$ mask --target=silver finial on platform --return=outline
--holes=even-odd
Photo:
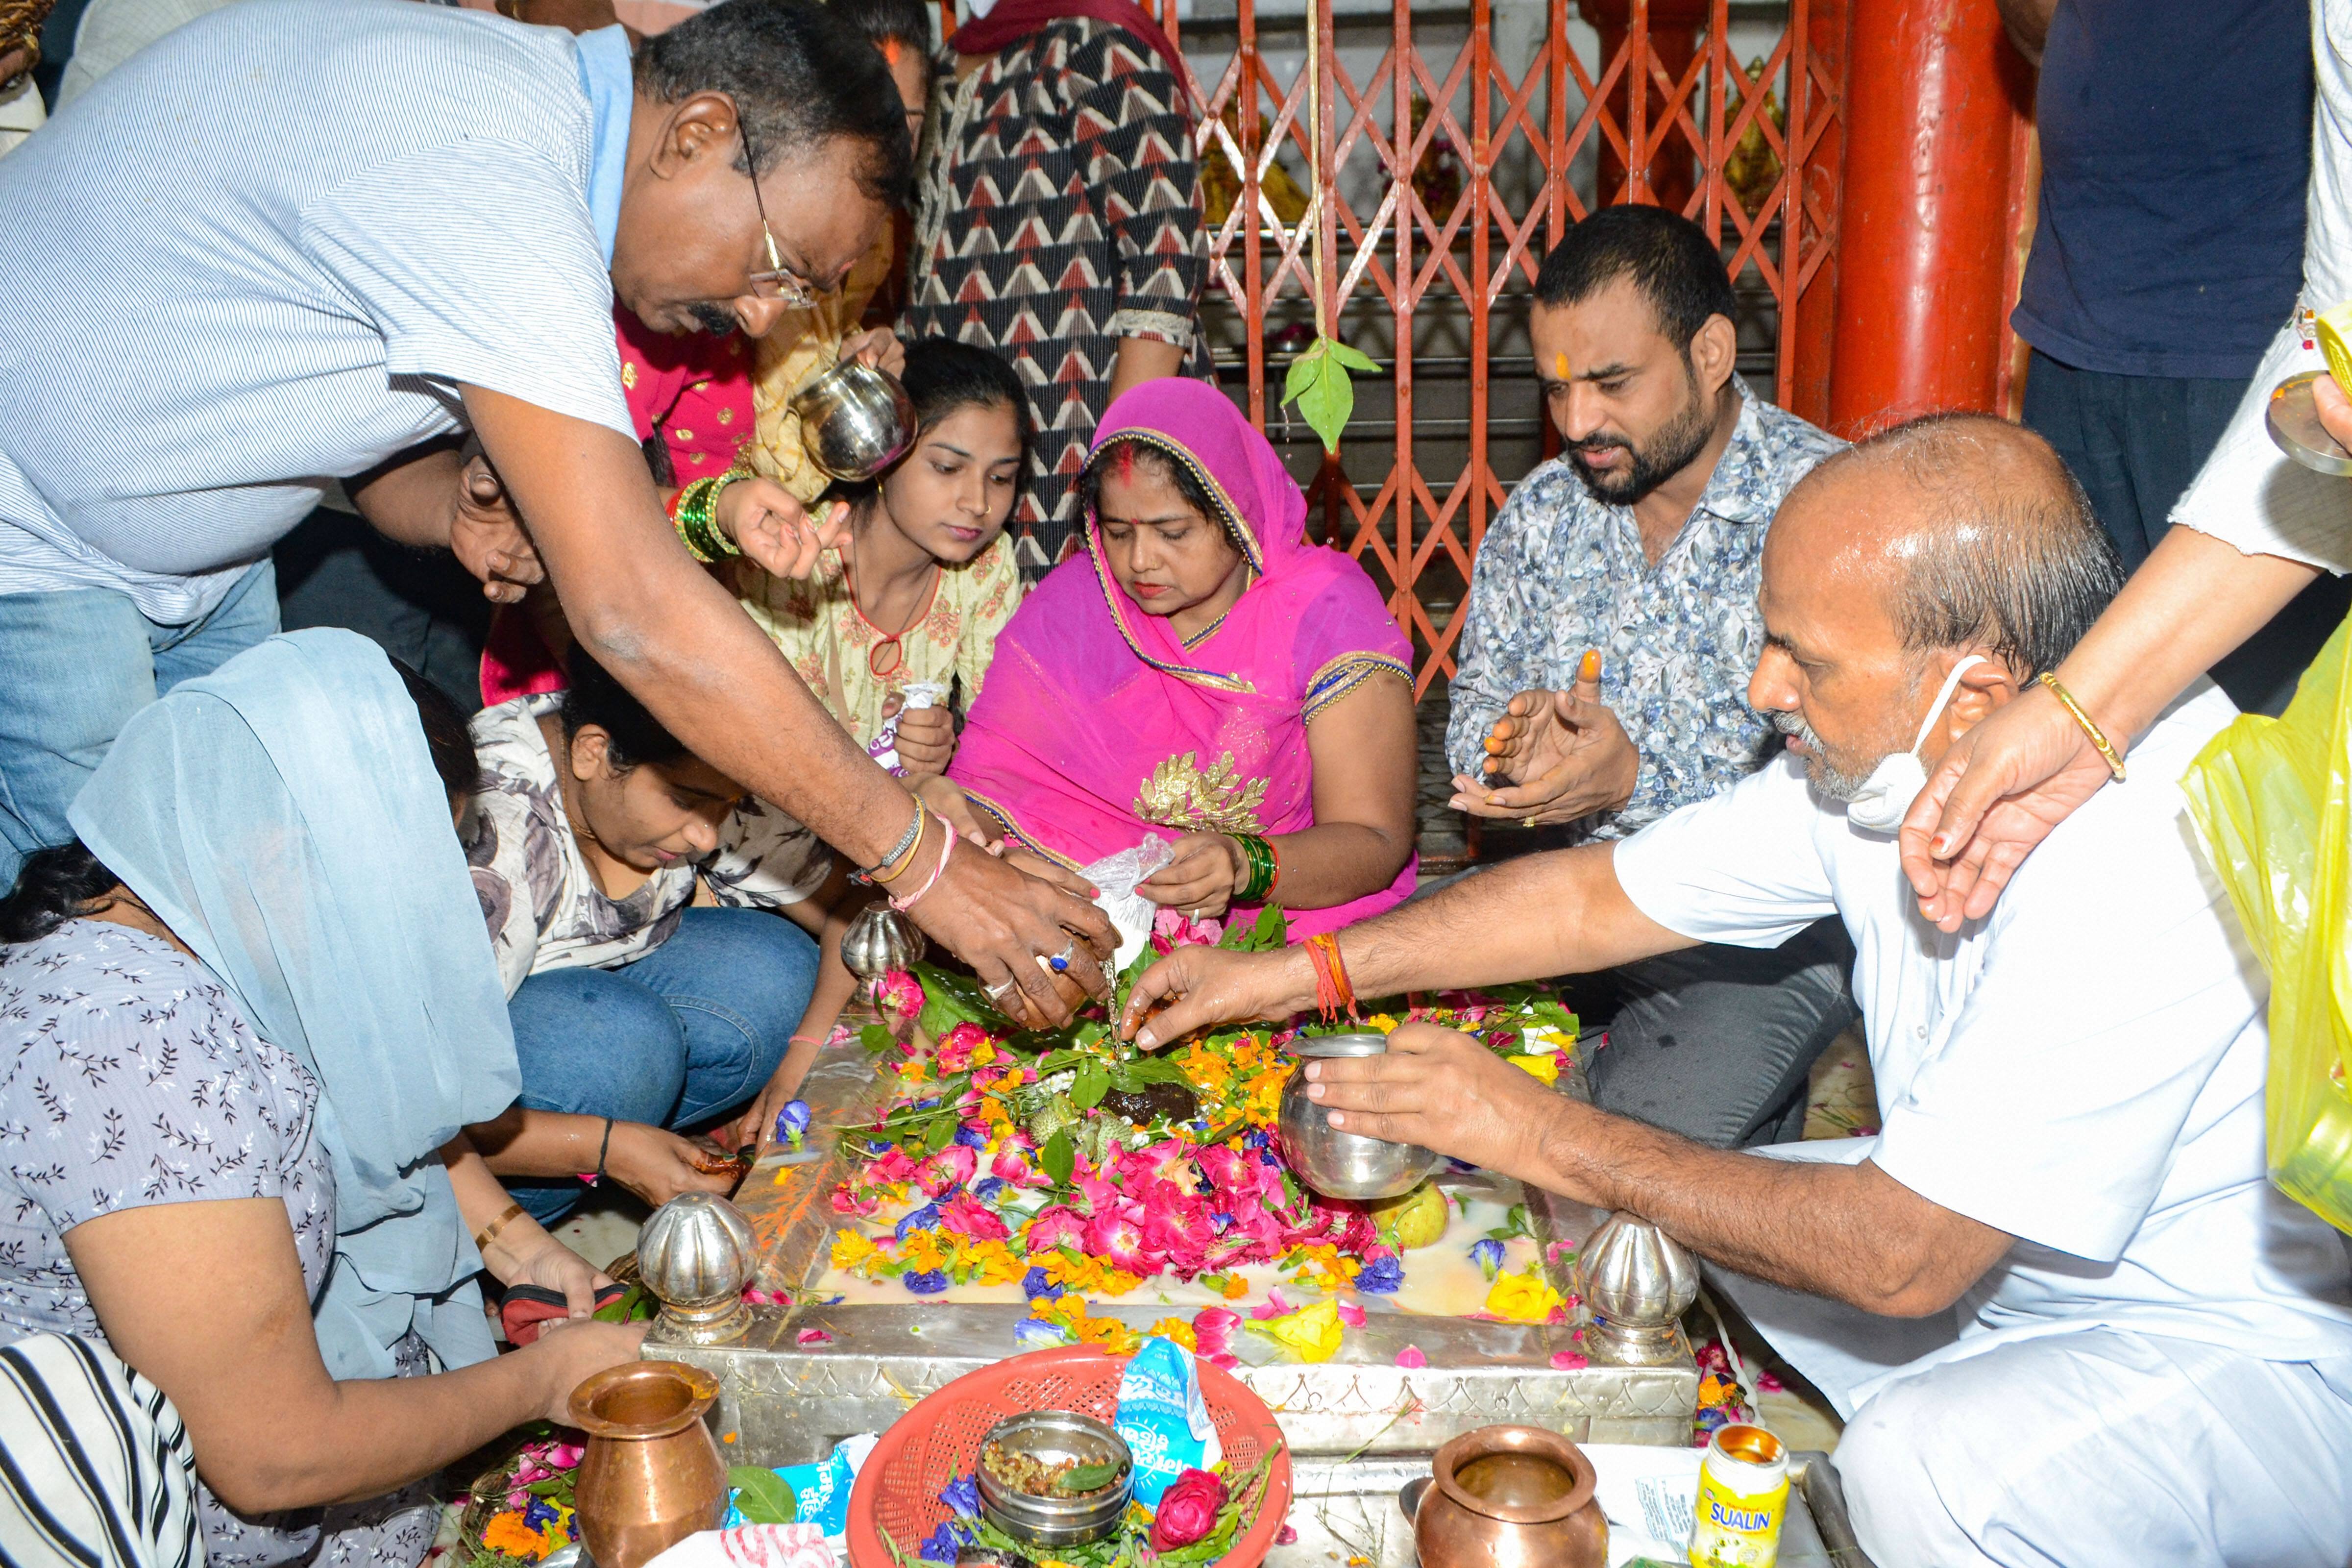
[[[904,970],[923,956],[927,944],[922,933],[884,899],[876,899],[854,918],[841,939],[841,954],[845,966],[862,982],[868,997],[876,982],[893,970]]]
[[[1629,1364],[1663,1364],[1679,1358],[1679,1319],[1696,1296],[1700,1279],[1694,1256],[1656,1226],[1629,1213],[1614,1213],[1591,1234],[1580,1254],[1577,1271],[1579,1291],[1595,1320],[1594,1335],[1612,1353],[1609,1359]]]
[[[726,1343],[741,1336],[751,1317],[741,1292],[752,1278],[758,1247],[746,1217],[729,1201],[709,1192],[686,1192],[661,1205],[642,1229],[637,1248],[639,1278],[663,1305],[659,1320],[666,1337],[698,1344]]]

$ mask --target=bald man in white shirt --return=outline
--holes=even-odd
[[[2116,591],[2122,573],[2078,489],[2041,437],[1989,417],[1962,415],[1903,426],[1823,463],[1783,503],[1767,544],[1759,599],[1768,640],[1748,692],[1790,740],[1787,758],[1622,842],[1523,859],[1339,935],[1354,991],[1367,996],[1588,971],[1711,940],[1768,948],[1832,913],[1851,931],[1883,1126],[1875,1137],[1746,1153],[1713,1150],[1556,1095],[1466,1037],[1423,1026],[1397,1031],[1384,1058],[1310,1065],[1310,1091],[1347,1131],[1420,1143],[1580,1200],[1643,1215],[1712,1261],[1759,1327],[1849,1418],[1837,1457],[1864,1545],[1878,1563],[2345,1563],[2352,1528],[2352,1283],[2336,1235],[2264,1180],[2265,980],[2198,851],[2175,779],[2234,710],[2200,683],[2133,751],[2129,772],[2054,830],[1990,916],[1945,935],[1921,916],[1898,864],[1894,829],[1944,749],[2056,664]],[[1289,1016],[1316,998],[1307,956],[1182,949],[1144,976],[1125,1026],[1172,998],[1138,1036],[1151,1045],[1220,1019]]]

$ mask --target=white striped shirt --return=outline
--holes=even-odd
[[[206,614],[244,570],[315,505],[330,482],[462,426],[461,382],[634,435],[620,386],[605,244],[588,204],[593,165],[609,163],[626,142],[628,93],[592,109],[577,46],[564,33],[399,0],[244,0],[173,33],[99,83],[0,166],[0,594],[96,586],[125,592],[152,621],[179,625]]]

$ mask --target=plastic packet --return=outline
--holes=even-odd
[[[1210,1469],[1222,1458],[1222,1447],[1205,1405],[1192,1352],[1167,1338],[1147,1338],[1122,1373],[1114,1426],[1129,1447],[1133,1463],[1133,1500],[1155,1509],[1164,1492],[1186,1469]]]
[[[819,1525],[827,1540],[837,1545],[845,1540],[850,1495],[856,1477],[877,1439],[874,1434],[862,1434],[843,1438],[825,1460],[803,1465],[775,1467],[773,1471],[791,1487],[794,1495],[796,1523]],[[731,1498],[722,1529],[740,1528],[746,1521]]]
[[[948,695],[948,683],[936,681],[913,681],[902,689],[900,711],[886,718],[867,749],[877,763],[897,776],[905,776],[906,772],[898,756],[895,742],[900,715],[908,710],[929,710],[938,705]]]
[[[1149,835],[1139,845],[1103,858],[1084,868],[1080,874],[1099,890],[1098,905],[1114,925],[1120,941],[1109,972],[1114,975],[1120,974],[1138,955],[1150,934],[1158,906],[1136,891],[1138,886],[1173,860],[1173,844]]]
[[[2347,1091],[2347,1064],[2352,1061],[2352,993],[2339,980],[2352,905],[2352,626],[2347,620],[2310,666],[2282,718],[2242,715],[2207,743],[2180,782],[2208,854],[2271,978],[2266,1104],[2268,1170],[2273,1184],[2342,1231],[2352,1232],[2352,1092]]]
[[[717,1531],[698,1531],[677,1542],[649,1561],[646,1568],[834,1568],[836,1556],[820,1531],[814,1525],[793,1523],[734,1526]]]

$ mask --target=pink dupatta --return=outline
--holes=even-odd
[[[1004,631],[949,775],[1022,843],[1075,867],[1134,846],[1149,832],[1222,831],[1285,835],[1313,826],[1312,772],[1305,726],[1323,708],[1375,672],[1408,673],[1409,645],[1358,562],[1305,539],[1307,502],[1272,447],[1223,394],[1203,383],[1174,378],[1148,383],[1114,401],[1097,430],[1096,448],[1124,436],[1166,451],[1202,481],[1257,574],[1230,613],[1187,647],[1164,618],[1144,614],[1103,564],[1098,521],[1087,518],[1087,552],[1059,565],[1024,602]],[[1289,911],[1294,935],[1333,930],[1400,903],[1416,883],[1411,860],[1391,886],[1332,909]]]

